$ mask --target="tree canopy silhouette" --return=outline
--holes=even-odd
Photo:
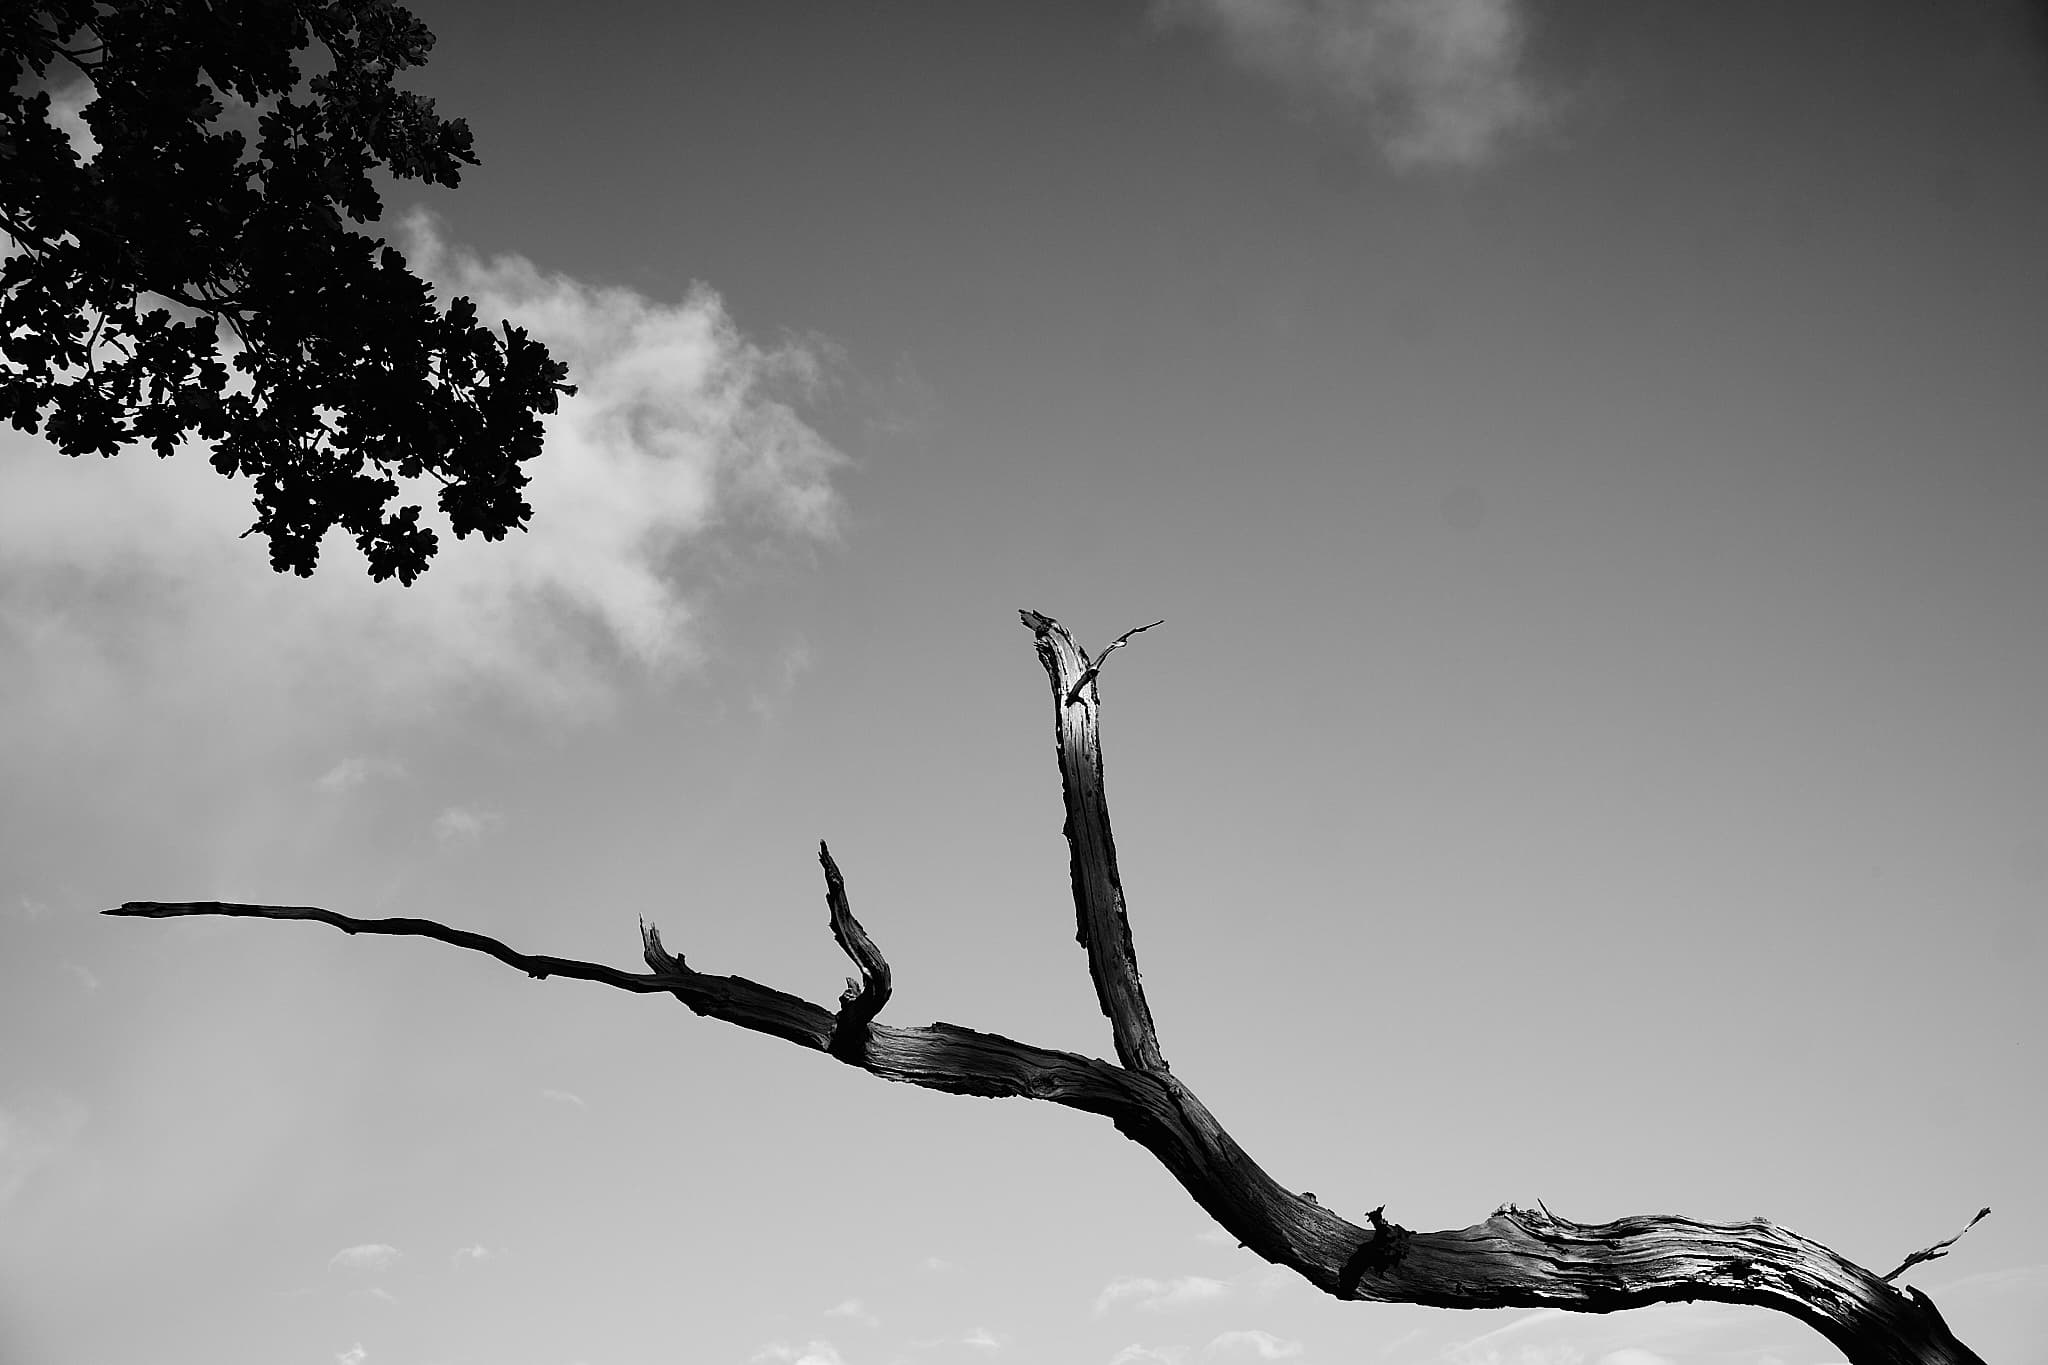
[[[353,535],[374,578],[413,582],[438,548],[417,504],[394,507],[402,479],[432,478],[451,531],[496,540],[529,521],[524,463],[541,453],[543,416],[568,392],[566,367],[519,327],[481,325],[471,300],[457,297],[444,309],[391,245],[351,228],[381,216],[377,173],[452,187],[475,158],[468,126],[439,116],[431,99],[393,87],[398,72],[423,63],[435,39],[415,16],[390,0],[54,0],[0,7],[0,224],[13,246],[0,268],[0,416],[71,455],[112,455],[140,443],[167,457],[189,439],[206,443],[219,473],[249,477],[273,568],[310,576],[330,528]],[[98,147],[83,155],[54,113],[53,88],[69,105],[83,93],[82,124]],[[311,78],[302,77],[299,56],[317,42]]]

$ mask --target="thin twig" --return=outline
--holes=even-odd
[[[1887,1282],[1892,1281],[1913,1265],[1941,1258],[1947,1254],[1947,1250],[1966,1233],[1991,1212],[1990,1206],[1985,1206],[1958,1233],[1925,1249],[1911,1253],[1897,1268],[1879,1278]]]
[[[1129,630],[1106,647],[1090,661],[1083,656],[1086,666],[1065,697],[1066,704],[1071,705],[1079,701],[1084,688],[1097,678],[1108,655],[1128,642],[1132,636],[1165,623],[1163,619]]]

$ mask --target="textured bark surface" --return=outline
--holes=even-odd
[[[107,914],[148,917],[216,915],[321,921],[343,930],[430,938],[494,957],[537,978],[569,976],[640,994],[671,994],[697,1013],[818,1050],[882,1078],[954,1093],[1044,1100],[1104,1116],[1156,1157],[1219,1224],[1252,1250],[1339,1298],[1463,1308],[1549,1307],[1596,1314],[1679,1300],[1710,1300],[1783,1312],[1813,1327],[1854,1365],[1983,1365],[1979,1357],[1954,1338],[1930,1298],[1889,1282],[1914,1262],[1939,1257],[1953,1239],[1916,1253],[1883,1277],[1766,1220],[1714,1225],[1675,1215],[1644,1215],[1592,1226],[1509,1205],[1467,1229],[1411,1232],[1372,1209],[1361,1226],[1272,1180],[1166,1066],[1140,980],[1111,838],[1098,734],[1099,676],[1107,655],[1138,632],[1128,632],[1091,659],[1056,621],[1023,612],[1051,686],[1078,928],[1102,1010],[1109,1020],[1119,1063],[1044,1048],[946,1023],[904,1028],[875,1022],[890,993],[889,965],[850,909],[839,868],[821,845],[831,931],[857,968],[836,1012],[745,978],[701,973],[664,947],[657,928],[641,925],[646,973],[518,952],[497,940],[423,919],[360,919],[319,908],[212,902],[129,902]]]

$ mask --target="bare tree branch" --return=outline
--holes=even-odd
[[[830,927],[839,946],[854,962],[860,973],[859,979],[848,977],[846,990],[842,993],[830,1049],[836,1057],[862,1053],[865,1047],[867,1027],[887,1002],[892,990],[892,972],[881,952],[852,913],[841,874],[826,844],[821,840],[819,856],[826,880]]]
[[[1165,623],[1163,619],[1126,631],[1089,661],[1083,651],[1082,658],[1086,666],[1068,691],[1065,698],[1066,704],[1071,705],[1081,700],[1082,690],[1097,679],[1109,654],[1127,644],[1131,637]],[[1037,613],[1023,612],[1028,624],[1031,618],[1038,617]]]
[[[1938,1259],[1948,1254],[1948,1250],[1965,1234],[1990,1213],[1991,1209],[1987,1206],[1981,1209],[1964,1227],[1951,1237],[1907,1256],[1897,1268],[1879,1278],[1891,1282],[1913,1265]]]
[[[1274,1180],[1235,1142],[1196,1096],[1166,1068],[1140,984],[1103,800],[1095,694],[1086,657],[1057,621],[1025,611],[1052,689],[1079,931],[1122,1066],[940,1022],[912,1029],[874,1022],[890,991],[889,965],[850,911],[842,878],[828,850],[820,846],[833,934],[860,971],[833,1011],[744,978],[701,974],[663,946],[657,928],[641,925],[647,973],[517,952],[498,940],[418,918],[363,920],[318,908],[214,902],[131,902],[104,913],[158,918],[203,915],[316,920],[344,930],[431,938],[496,958],[534,977],[569,976],[641,994],[671,993],[695,1012],[820,1051],[881,1078],[953,1093],[1043,1100],[1103,1116],[1153,1155],[1220,1225],[1261,1256],[1339,1298],[1460,1308],[1541,1307],[1601,1314],[1661,1302],[1704,1300],[1769,1308],[1811,1325],[1854,1365],[1984,1365],[1957,1339],[1926,1294],[1887,1282],[1912,1265],[1944,1254],[1956,1237],[1914,1255],[1885,1277],[1764,1219],[1717,1225],[1674,1215],[1645,1215],[1592,1226],[1510,1204],[1470,1228],[1412,1233],[1373,1208],[1362,1227]]]
[[[1037,652],[1053,689],[1056,741],[1062,778],[1078,939],[1086,951],[1099,1005],[1110,1021],[1118,1058],[1125,1067],[1164,1074],[1168,1070],[1138,973],[1106,804],[1097,724],[1100,701],[1098,689],[1088,686],[1110,648],[1092,666],[1069,632],[1054,619],[1028,610],[1019,613],[1024,624],[1034,632]]]

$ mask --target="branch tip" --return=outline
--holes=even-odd
[[[1938,1259],[1948,1254],[1948,1250],[1964,1235],[1991,1212],[1990,1206],[1985,1206],[1960,1230],[1949,1238],[1907,1256],[1896,1269],[1878,1278],[1888,1283],[1894,1280],[1913,1265]]]
[[[639,924],[643,947],[643,959],[651,971],[663,975],[686,975],[690,971],[682,956],[670,953],[663,944],[658,927],[641,918]]]
[[[848,1060],[857,1060],[864,1055],[867,1027],[886,1004],[892,992],[892,972],[885,958],[851,910],[841,873],[824,840],[820,841],[819,858],[825,877],[829,924],[836,942],[859,969],[859,978],[848,977],[845,991],[841,995],[829,1051]]]
[[[1036,634],[1035,649],[1050,685],[1055,711],[1054,730],[1067,820],[1065,828],[1079,940],[1086,953],[1098,1003],[1111,1026],[1119,1062],[1127,1069],[1161,1075],[1168,1072],[1137,968],[1105,796],[1096,709],[1092,701],[1077,708],[1109,655],[1135,635],[1161,622],[1129,630],[1091,659],[1062,624],[1034,612],[1021,615]]]
[[[1086,686],[1097,679],[1109,654],[1126,644],[1134,636],[1164,623],[1164,618],[1127,631],[1118,637],[1090,660],[1084,651],[1077,650],[1081,655],[1085,667],[1066,695],[1065,704],[1072,705],[1079,701]]]

